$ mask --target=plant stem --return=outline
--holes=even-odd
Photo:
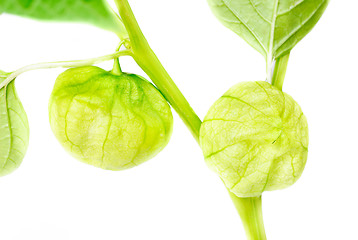
[[[268,82],[272,82],[272,56],[268,56],[266,59],[266,79]]]
[[[240,216],[244,226],[248,240],[267,240],[266,236],[263,222],[262,207],[262,201],[261,197],[244,198],[240,198],[236,196],[236,195],[229,191],[230,196]]]
[[[117,75],[118,75],[118,76],[123,74],[122,70],[120,66],[119,59],[117,58],[118,59],[114,59],[113,69],[111,71],[112,74]]]
[[[274,70],[271,84],[276,87],[280,90],[282,91],[282,89],[286,73],[289,57],[290,53],[287,54],[277,59],[275,64],[275,68]]]
[[[114,63],[113,68],[111,71],[112,74],[118,75],[118,76],[123,74],[119,61],[118,57],[117,59],[114,59]],[[122,40],[119,44],[116,50],[117,52],[121,50],[120,49],[125,42],[125,40]]]
[[[158,58],[150,47],[138,24],[127,0],[115,0],[120,15],[129,35],[130,40],[133,53],[133,57],[136,62],[151,79],[161,92],[163,95],[176,111],[189,129],[198,143],[199,139],[199,132],[201,124],[201,121],[178,88],[162,65]]]
[[[112,54],[107,55],[95,58],[94,58],[83,60],[67,61],[51,62],[34,64],[26,66],[17,70],[13,72],[9,75],[7,77],[4,81],[0,83],[0,89],[1,89],[7,85],[13,80],[21,74],[28,71],[40,69],[45,69],[63,67],[63,68],[87,66],[106,61],[110,60],[115,59],[121,56],[132,56],[132,52],[128,50],[122,50],[124,51],[119,51]]]
[[[190,130],[197,141],[199,140],[199,133],[201,121],[190,106],[187,101],[168,74],[150,47],[138,24],[127,0],[115,0],[120,15],[129,35],[134,59],[137,63],[146,73],[176,111]],[[244,223],[245,229],[250,240],[266,240],[266,239],[262,216],[261,197],[257,198],[249,198],[245,199],[236,197],[236,195],[229,193]]]

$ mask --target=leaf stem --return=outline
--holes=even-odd
[[[272,82],[272,58],[270,57],[269,56],[266,60],[266,79],[268,82]]]
[[[109,4],[108,1],[104,0],[103,2],[110,13],[113,20],[114,21],[116,26],[112,29],[111,29],[118,37],[118,38],[122,40],[122,41],[128,39],[128,34],[124,25],[122,21],[118,15]]]
[[[230,196],[240,216],[244,226],[248,240],[267,240],[263,222],[262,207],[262,201],[261,197],[244,198],[240,198],[236,196],[236,195],[229,191]]]
[[[11,73],[4,81],[0,83],[0,89],[1,89],[7,85],[13,80],[21,74],[32,70],[42,69],[57,68],[61,67],[65,68],[74,67],[79,67],[91,65],[98,63],[115,59],[121,56],[132,56],[132,52],[129,50],[124,50],[122,51],[118,51],[114,53],[100,57],[83,60],[66,61],[52,62],[34,64],[23,67]]]
[[[280,90],[282,91],[282,89],[286,73],[289,57],[290,53],[287,54],[277,59],[276,61],[274,70],[271,84],[276,87]]]
[[[189,129],[198,143],[199,140],[199,132],[201,124],[201,121],[189,104],[183,95],[169,75],[149,45],[140,28],[129,4],[127,0],[115,0],[121,18],[128,32],[133,53],[133,58],[137,63],[150,78],[153,82],[156,85],[163,95],[176,111]]]

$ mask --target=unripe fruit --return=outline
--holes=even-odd
[[[288,94],[284,93],[266,82],[244,82],[236,85],[224,94],[210,109],[204,120],[200,130],[200,143],[208,166],[216,172],[224,182],[229,190],[239,197],[258,197],[265,191],[285,188],[296,182],[303,172],[306,163],[308,150],[308,128],[306,119],[299,105]]]
[[[130,168],[145,162],[160,152],[168,144],[172,131],[173,119],[170,107],[162,95],[151,83],[139,76],[132,74],[115,75],[100,68],[92,66],[69,69],[57,78],[49,103],[49,114],[52,131],[64,148],[80,161],[108,170],[120,170]]]

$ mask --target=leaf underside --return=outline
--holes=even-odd
[[[224,25],[236,33],[240,36],[265,57],[267,61],[271,61],[286,54],[307,34],[311,31],[322,15],[328,4],[329,0],[208,0],[209,5],[216,16]]]
[[[40,20],[70,22],[79,22],[88,23],[104,29],[116,32],[124,31],[121,21],[109,6],[106,0],[0,0],[0,13],[7,13]]]
[[[29,141],[29,126],[27,117],[22,105],[17,95],[14,83],[14,80],[10,84],[0,90],[0,176],[7,175],[19,167],[23,159],[27,149]]]

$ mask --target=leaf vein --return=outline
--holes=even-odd
[[[262,11],[259,11],[257,7],[252,1],[253,0],[249,0],[250,3],[259,16],[265,21],[271,24],[271,21],[266,18],[261,12]]]
[[[292,11],[297,7],[302,4],[305,0],[301,0],[301,1],[296,3],[296,4],[292,6],[288,9],[277,14],[277,17],[281,16]]]
[[[221,0],[221,1],[226,8],[238,19],[241,24],[245,26],[245,27],[251,34],[261,46],[262,48],[265,52],[267,55],[267,51],[268,52],[266,48],[262,42],[258,37],[254,31],[250,28],[248,24],[241,19],[234,11],[231,7],[229,7],[225,0]]]
[[[321,3],[313,13],[299,26],[290,33],[287,37],[282,39],[281,43],[277,44],[277,46],[275,50],[277,50],[283,46],[286,42],[294,36],[295,36],[295,34],[313,18],[318,11],[319,11],[326,1],[327,0],[323,0]]]

